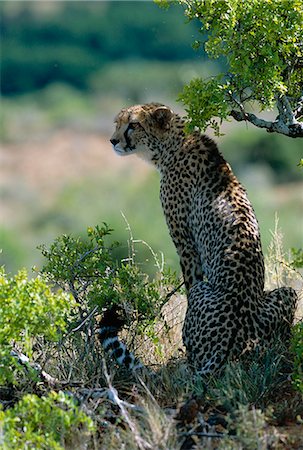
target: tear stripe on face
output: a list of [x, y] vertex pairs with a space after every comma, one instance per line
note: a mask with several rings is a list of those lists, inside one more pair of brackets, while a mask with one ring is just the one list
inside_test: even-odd
[[131, 132], [130, 134], [129, 131], [133, 131], [133, 128], [130, 123], [124, 133], [124, 137], [126, 142], [126, 148], [127, 148], [131, 151], [135, 150], [135, 146], [134, 148], [131, 144], [130, 137]]

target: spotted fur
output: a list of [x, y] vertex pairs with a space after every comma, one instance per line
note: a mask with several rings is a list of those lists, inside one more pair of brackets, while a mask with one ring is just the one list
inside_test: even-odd
[[220, 368], [229, 356], [237, 356], [257, 344], [266, 346], [280, 335], [286, 337], [293, 319], [297, 298], [295, 291], [290, 288], [282, 288], [264, 293], [264, 260], [261, 246], [259, 227], [252, 207], [243, 188], [222, 156], [213, 140], [197, 131], [190, 134], [184, 132], [184, 120], [165, 106], [154, 103], [123, 109], [116, 118], [116, 130], [111, 139], [115, 152], [120, 155], [136, 154], [151, 163], [159, 170], [161, 179], [160, 197], [169, 231], [178, 253], [188, 296], [188, 305], [183, 330], [183, 340], [187, 350], [189, 362], [202, 373], [208, 373]]

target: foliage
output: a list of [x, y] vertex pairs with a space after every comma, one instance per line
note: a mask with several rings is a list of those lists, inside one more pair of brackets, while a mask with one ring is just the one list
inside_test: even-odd
[[[251, 0], [243, 2], [236, 0], [208, 0], [198, 1], [178, 0], [184, 6], [186, 16], [191, 20], [198, 18], [202, 25], [201, 31], [207, 32], [207, 38], [203, 46], [209, 57], [216, 59], [223, 56], [226, 60], [228, 71], [223, 78], [219, 76], [206, 81], [201, 79], [193, 80], [184, 90], [180, 97], [185, 105], [190, 118], [190, 128], [197, 126], [203, 130], [210, 125], [218, 135], [219, 122], [229, 115], [238, 120], [247, 120], [260, 127], [295, 137], [303, 135], [302, 128], [298, 120], [302, 119], [301, 104], [303, 80], [302, 59], [303, 55], [302, 40], [303, 5], [301, 0], [275, 0], [265, 1]], [[276, 104], [280, 112], [276, 122], [264, 121], [247, 112], [252, 102], [258, 102], [262, 109], [272, 109]], [[197, 41], [194, 47], [198, 47], [203, 44]], [[214, 91], [214, 102], [211, 98]], [[211, 101], [211, 107], [206, 101]]]
[[3, 434], [3, 450], [15, 450], [23, 448], [48, 449], [59, 450], [64, 449], [67, 444], [69, 447], [80, 448], [78, 443], [87, 441], [89, 435], [94, 429], [93, 421], [75, 404], [75, 400], [62, 392], [52, 392], [45, 396], [39, 397], [33, 394], [26, 395], [12, 408], [5, 411], [0, 411], [0, 424]]
[[104, 243], [104, 237], [110, 234], [111, 231], [106, 224], [100, 228], [98, 227], [94, 230], [90, 228], [87, 230], [88, 240], [83, 239], [80, 237], [76, 238], [70, 235], [63, 235], [57, 238], [51, 246], [49, 250], [44, 245], [40, 247], [43, 255], [47, 261], [41, 272], [51, 281], [58, 284], [62, 289], [69, 290], [77, 300], [84, 304], [94, 305], [98, 304], [101, 308], [106, 299], [110, 294], [114, 294], [113, 303], [118, 300], [117, 293], [111, 291], [112, 285], [112, 280], [110, 276], [112, 261], [111, 252], [115, 244], [107, 248]]
[[294, 362], [293, 381], [295, 386], [297, 390], [303, 393], [303, 322], [301, 321], [294, 326], [292, 332], [292, 346], [291, 346], [294, 356]]
[[41, 272], [51, 281], [56, 283], [63, 289], [71, 293], [80, 305], [82, 312], [96, 308], [100, 313], [103, 308], [109, 308], [114, 305], [120, 305], [128, 314], [130, 321], [137, 320], [140, 324], [139, 328], [143, 332], [146, 325], [153, 322], [160, 312], [163, 301], [160, 288], [164, 288], [164, 294], [172, 285], [164, 285], [171, 282], [171, 277], [161, 276], [159, 280], [149, 281], [148, 276], [142, 272], [134, 262], [134, 254], [119, 264], [114, 260], [113, 251], [117, 246], [117, 241], [106, 247], [105, 239], [110, 235], [112, 230], [104, 223], [102, 227], [88, 228], [87, 233], [88, 239], [66, 235], [57, 238], [47, 251], [45, 246], [40, 247], [47, 261]]
[[295, 269], [303, 268], [303, 249], [301, 248], [291, 248], [291, 251], [293, 259], [291, 263], [292, 267], [297, 268]]
[[248, 406], [241, 406], [239, 409], [234, 411], [232, 415], [227, 417], [228, 421], [233, 429], [236, 439], [231, 439], [230, 437], [226, 437], [218, 448], [224, 450], [243, 450], [241, 449], [249, 450], [275, 448], [279, 441], [279, 437], [277, 433], [272, 432], [268, 432], [267, 416], [268, 415], [261, 410], [254, 407], [250, 409]]
[[57, 341], [67, 327], [67, 318], [74, 308], [76, 304], [70, 295], [59, 291], [54, 293], [49, 286], [41, 276], [29, 280], [25, 270], [18, 271], [18, 274], [11, 278], [7, 276], [2, 268], [0, 271], [0, 355], [1, 359], [0, 372], [0, 383], [9, 381], [14, 382], [14, 372], [20, 368], [11, 354], [11, 347], [13, 342], [17, 346], [30, 357], [33, 355], [33, 339], [39, 336], [43, 336], [46, 341]]
[[[182, 94], [180, 98], [187, 106], [186, 110], [190, 119], [187, 123], [187, 130], [192, 131], [196, 125], [203, 129], [209, 126], [214, 129], [216, 135], [220, 136], [220, 125], [223, 120], [227, 118], [229, 111], [229, 106], [226, 97], [224, 82], [222, 85], [222, 76], [218, 76], [207, 81], [200, 79], [195, 79], [185, 86]], [[219, 122], [213, 117], [219, 117], [220, 121]]]

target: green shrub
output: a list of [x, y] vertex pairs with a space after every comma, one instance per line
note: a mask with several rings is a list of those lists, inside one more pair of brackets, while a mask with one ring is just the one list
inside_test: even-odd
[[[123, 337], [131, 338], [154, 356], [157, 352], [156, 339], [144, 347], [143, 334], [150, 338], [157, 337], [161, 345], [176, 345], [177, 335], [172, 342], [161, 334], [157, 318], [172, 286], [176, 286], [178, 281], [173, 274], [164, 273], [160, 263], [158, 278], [151, 281], [135, 262], [134, 240], [130, 239], [128, 258], [119, 263], [114, 258], [117, 243], [106, 245], [112, 230], [105, 223], [102, 227], [88, 228], [86, 237], [62, 236], [57, 238], [50, 248], [42, 247], [46, 262], [41, 275], [29, 281], [25, 271], [20, 271], [14, 278], [9, 278], [2, 268], [0, 282], [0, 341], [1, 351], [0, 382], [15, 381], [13, 392], [1, 392], [1, 399], [8, 408], [0, 413], [0, 447], [5, 450], [27, 448], [44, 449], [89, 448], [92, 443], [93, 421], [101, 432], [94, 436], [94, 445], [100, 448], [138, 448], [137, 439], [149, 443], [150, 447], [176, 448], [184, 437], [184, 432], [169, 415], [163, 413], [163, 407], [175, 408], [192, 392], [202, 400], [210, 417], [214, 411], [223, 411], [230, 432], [234, 434], [220, 436], [221, 448], [266, 448], [276, 443], [276, 437], [268, 427], [267, 412], [272, 411], [270, 420], [286, 415], [291, 408], [294, 420], [301, 414], [296, 394], [291, 400], [286, 394], [291, 387], [289, 382], [292, 366], [287, 349], [279, 343], [264, 352], [255, 351], [237, 361], [230, 361], [221, 375], [210, 376], [207, 380], [192, 376], [179, 358], [168, 365], [169, 356], [165, 355], [165, 367], [159, 370], [157, 375], [135, 385], [136, 397], [128, 389], [129, 375], [126, 381], [110, 372], [114, 390], [120, 399], [123, 410], [106, 397], [108, 380], [102, 368], [102, 354], [94, 336], [94, 314], [116, 304], [121, 305], [129, 319], [127, 331]], [[23, 373], [23, 383], [15, 383], [19, 364], [11, 356], [12, 341], [35, 361], [34, 343], [47, 354], [47, 342], [60, 339], [60, 345], [53, 346], [50, 356], [44, 359], [43, 369], [52, 376], [56, 386], [68, 390], [68, 394], [51, 392], [49, 382], [39, 379], [39, 383], [31, 383], [35, 374], [30, 365]], [[295, 355], [294, 384], [302, 392], [302, 323], [295, 326], [292, 348]], [[77, 404], [79, 397], [89, 412], [90, 419]], [[75, 326], [75, 320], [81, 312], [80, 326]], [[58, 285], [62, 289], [53, 294], [54, 285]], [[124, 401], [125, 394], [131, 403]]]
[[[268, 429], [267, 414], [261, 410], [254, 407], [251, 409], [246, 405], [241, 405], [240, 407], [227, 417], [229, 423], [235, 436], [227, 436], [220, 441], [218, 449], [221, 450], [253, 450], [258, 449], [263, 450], [270, 448], [277, 448], [276, 446], [279, 442], [279, 435], [272, 430]], [[267, 412], [270, 416], [270, 411]]]
[[29, 280], [26, 270], [19, 271], [18, 274], [11, 278], [7, 276], [3, 267], [0, 270], [0, 356], [1, 360], [0, 367], [0, 383], [14, 382], [14, 371], [18, 370], [19, 366], [15, 359], [11, 356], [12, 345], [13, 341], [28, 357], [32, 357], [34, 338], [42, 336], [47, 340], [54, 341], [58, 340], [67, 325], [67, 318], [77, 303], [73, 300], [71, 296], [61, 291], [54, 293], [51, 288], [41, 276]]
[[93, 421], [76, 405], [74, 400], [66, 395], [62, 392], [51, 392], [47, 395], [40, 398], [36, 395], [26, 395], [12, 408], [0, 413], [0, 425], [2, 429], [2, 444], [1, 448], [5, 450], [14, 450], [34, 448], [35, 449], [43, 449], [62, 450], [68, 443], [69, 449], [73, 444], [75, 448], [81, 448], [80, 442], [87, 441], [89, 435], [93, 430]]
[[303, 268], [303, 249], [301, 248], [291, 248], [291, 252], [293, 259], [291, 263], [292, 267], [296, 269]]
[[49, 249], [44, 246], [40, 247], [47, 261], [41, 272], [53, 283], [56, 283], [63, 289], [71, 293], [80, 305], [82, 311], [94, 310], [102, 312], [102, 308], [109, 308], [114, 305], [120, 305], [128, 314], [129, 321], [138, 320], [138, 330], [146, 331], [145, 326], [153, 323], [159, 315], [166, 295], [173, 284], [177, 283], [175, 275], [169, 272], [159, 274], [158, 279], [150, 281], [147, 275], [141, 271], [134, 261], [134, 253], [119, 264], [114, 260], [113, 251], [118, 245], [117, 241], [107, 246], [105, 242], [112, 230], [104, 223], [102, 227], [88, 228], [86, 238], [69, 235], [63, 235], [56, 239]]
[[294, 354], [294, 363], [293, 380], [295, 388], [299, 391], [303, 393], [303, 323], [302, 321], [298, 323], [293, 327], [292, 339], [292, 343], [291, 347]]
[[200, 78], [192, 80], [189, 84], [185, 86], [182, 93], [180, 94], [179, 99], [181, 101], [187, 106], [186, 111], [190, 118], [187, 124], [187, 128], [189, 132], [193, 131], [197, 125], [204, 130], [209, 126], [213, 129], [216, 136], [220, 136], [220, 126], [224, 120], [226, 120], [229, 112], [228, 103], [225, 98], [226, 86], [220, 76], [218, 76], [206, 81]]

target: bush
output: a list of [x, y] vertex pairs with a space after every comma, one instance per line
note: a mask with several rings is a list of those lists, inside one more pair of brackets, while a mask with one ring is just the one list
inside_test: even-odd
[[5, 450], [14, 450], [31, 448], [59, 450], [69, 447], [80, 448], [79, 444], [87, 440], [90, 434], [94, 429], [92, 420], [76, 405], [74, 400], [66, 395], [62, 392], [51, 392], [47, 395], [40, 398], [36, 395], [26, 395], [12, 408], [0, 413], [0, 425], [2, 425], [3, 435], [2, 448]]
[[299, 391], [303, 393], [303, 323], [302, 321], [298, 323], [293, 327], [292, 342], [292, 349], [294, 356], [294, 363], [293, 380], [295, 388]]
[[47, 341], [57, 341], [67, 327], [67, 318], [76, 306], [75, 300], [69, 295], [60, 291], [54, 293], [41, 275], [29, 280], [25, 270], [18, 271], [18, 274], [11, 278], [6, 275], [3, 268], [0, 269], [0, 355], [1, 359], [0, 370], [0, 383], [15, 382], [14, 373], [20, 369], [19, 365], [11, 355], [12, 342], [30, 357], [33, 355], [33, 349], [34, 339], [41, 335]]
[[49, 249], [42, 245], [41, 250], [47, 261], [42, 270], [43, 275], [51, 282], [57, 284], [63, 289], [71, 293], [80, 305], [80, 312], [85, 316], [89, 311], [102, 312], [102, 308], [109, 308], [117, 304], [126, 314], [126, 320], [131, 324], [135, 321], [137, 325], [136, 332], [147, 333], [147, 327], [152, 327], [159, 316], [166, 297], [172, 285], [178, 284], [175, 274], [170, 271], [159, 273], [157, 279], [150, 281], [148, 276], [139, 269], [134, 260], [134, 251], [131, 252], [130, 256], [119, 264], [114, 260], [113, 251], [119, 244], [115, 242], [107, 246], [105, 240], [110, 235], [112, 230], [104, 223], [102, 227], [88, 228], [87, 233], [87, 238], [75, 237], [68, 235], [64, 235], [56, 239]]

